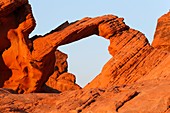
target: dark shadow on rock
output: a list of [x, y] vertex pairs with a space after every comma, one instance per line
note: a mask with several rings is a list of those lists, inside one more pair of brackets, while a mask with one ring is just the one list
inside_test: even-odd
[[61, 92], [55, 89], [53, 89], [53, 88], [46, 85], [45, 84], [42, 88], [41, 92], [44, 93], [61, 93]]
[[[3, 87], [5, 81], [10, 80], [8, 79], [12, 76], [12, 72], [5, 64], [2, 57], [2, 53], [0, 53], [0, 87]], [[10, 57], [10, 56], [9, 55], [9, 57]]]
[[14, 90], [6, 88], [0, 88], [0, 94], [16, 94], [18, 93], [14, 91]]

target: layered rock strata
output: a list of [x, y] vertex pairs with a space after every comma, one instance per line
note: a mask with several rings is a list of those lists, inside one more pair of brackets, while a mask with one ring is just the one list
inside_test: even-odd
[[[108, 38], [112, 35], [114, 35], [124, 30], [129, 29], [129, 27], [123, 23], [123, 19], [112, 15], [107, 15], [99, 17], [93, 18], [85, 18], [79, 21], [70, 24], [66, 22], [50, 33], [44, 36], [40, 36], [33, 39], [29, 40], [27, 35], [32, 31], [34, 26], [35, 26], [35, 22], [32, 16], [31, 10], [26, 9], [23, 11], [27, 11], [29, 13], [27, 18], [27, 13], [22, 17], [26, 19], [25, 20], [22, 25], [22, 22], [18, 22], [19, 27], [16, 29], [24, 29], [24, 31], [17, 33], [20, 35], [13, 34], [13, 29], [8, 31], [6, 39], [12, 37], [10, 42], [11, 46], [4, 51], [2, 51], [2, 60], [7, 67], [9, 71], [6, 79], [1, 81], [2, 85], [0, 87], [11, 88], [19, 93], [40, 92], [42, 88], [48, 79], [50, 75], [54, 72], [55, 58], [55, 51], [58, 46], [76, 41], [91, 35], [96, 34]], [[7, 57], [16, 51], [18, 50], [11, 58]], [[26, 3], [19, 7], [20, 8], [24, 7], [29, 5]], [[16, 10], [10, 13], [11, 14], [15, 13]], [[0, 77], [4, 77], [3, 72]], [[28, 25], [30, 28], [26, 29]], [[14, 40], [16, 36], [17, 41]], [[103, 29], [109, 29], [106, 31]], [[26, 34], [23, 34], [25, 30]], [[11, 29], [11, 26], [8, 27]], [[22, 11], [21, 9], [18, 11]], [[19, 12], [16, 14], [20, 14]], [[6, 66], [2, 66], [3, 68]], [[18, 2], [13, 2], [16, 3]], [[8, 23], [4, 24], [5, 25]]]
[[170, 32], [169, 33], [170, 29], [170, 12], [166, 13], [168, 14], [165, 14], [158, 19], [158, 22], [154, 36], [154, 41], [152, 42], [152, 46], [159, 49], [162, 49], [170, 51], [170, 36], [169, 38]]
[[[54, 73], [51, 75], [46, 83], [47, 87], [45, 87], [44, 91], [47, 92], [53, 92], [55, 90], [59, 92], [67, 91], [68, 90], [72, 90], [81, 89], [81, 87], [80, 86], [76, 84], [76, 79], [75, 75], [74, 75], [70, 73], [68, 73], [68, 65], [67, 60], [68, 56], [60, 51], [58, 50], [56, 51], [55, 52], [56, 60], [54, 69]], [[52, 90], [48, 89], [51, 88], [54, 90]], [[48, 86], [49, 88], [47, 88]]]
[[[108, 15], [92, 18], [87, 17], [73, 23], [65, 22], [62, 25], [43, 36], [36, 36], [31, 39], [27, 38], [35, 26], [35, 21], [32, 14], [30, 5], [29, 5], [27, 0], [1, 0], [0, 5], [0, 74], [0, 101], [0, 113], [17, 112], [21, 113], [25, 112], [36, 113], [48, 113], [63, 113], [67, 112], [74, 113], [123, 113], [170, 113], [170, 83], [170, 60], [169, 43], [170, 36], [168, 32], [169, 28], [169, 12], [161, 17], [158, 22], [153, 43], [150, 45], [144, 34], [127, 26], [123, 21], [123, 18], [119, 18], [116, 16]], [[108, 49], [112, 57], [104, 66], [100, 74], [82, 89], [75, 83], [75, 76], [67, 71], [67, 55], [57, 50], [57, 47], [66, 44], [85, 38], [93, 34], [101, 36], [110, 42]], [[53, 94], [43, 93], [31, 93], [33, 92], [53, 92]], [[29, 93], [31, 94], [16, 94], [18, 93]]]
[[95, 88], [86, 90], [86, 89], [71, 91], [67, 91], [60, 94], [41, 94], [33, 93], [16, 95], [18, 94], [11, 94], [9, 90], [4, 89], [0, 89], [0, 111], [3, 113], [9, 113], [7, 112], [15, 113], [13, 112], [21, 113], [25, 112], [32, 113], [40, 113], [38, 112], [45, 113], [67, 113], [65, 112], [72, 113], [104, 113], [102, 112], [111, 113], [139, 113], [137, 112], [144, 113], [170, 113], [170, 95], [169, 97], [170, 89], [169, 91], [170, 86], [168, 80], [150, 80], [136, 83], [131, 85], [115, 86], [108, 87], [104, 89]]

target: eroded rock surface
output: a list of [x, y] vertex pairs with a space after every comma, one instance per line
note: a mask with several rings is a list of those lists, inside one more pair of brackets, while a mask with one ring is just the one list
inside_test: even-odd
[[[110, 42], [109, 50], [113, 57], [107, 62], [103, 68], [101, 73], [91, 82], [84, 88], [89, 88], [102, 87], [100, 88], [108, 87], [108, 85], [116, 85], [131, 84], [142, 78], [148, 77], [149, 78], [151, 74], [149, 73], [154, 72], [155, 72], [159, 71], [155, 68], [159, 68], [159, 70], [163, 70], [159, 74], [158, 76], [164, 78], [163, 75], [166, 79], [168, 75], [169, 77], [169, 63], [166, 64], [166, 68], [159, 64], [164, 63], [165, 59], [169, 59], [169, 52], [155, 49], [149, 44], [146, 38], [143, 34], [138, 31], [131, 29], [129, 30], [117, 35], [110, 39], [111, 43]], [[164, 75], [164, 67], [168, 71], [167, 74]], [[170, 61], [165, 61], [168, 62]], [[158, 74], [154, 75], [155, 76]]]
[[[72, 90], [81, 89], [81, 87], [80, 86], [76, 84], [76, 79], [75, 75], [74, 75], [70, 73], [68, 73], [68, 65], [67, 60], [68, 56], [60, 51], [58, 49], [55, 53], [56, 59], [54, 70], [54, 73], [51, 75], [46, 83], [47, 86], [56, 90], [60, 92], [66, 91], [68, 90]], [[46, 92], [48, 92], [47, 90]]]
[[1, 1], [0, 14], [0, 21], [1, 25], [0, 27], [1, 39], [0, 44], [0, 54], [1, 52], [0, 59], [0, 87], [4, 87], [11, 88], [15, 90], [20, 93], [22, 93], [28, 90], [35, 90], [35, 87], [34, 88], [31, 86], [35, 86], [34, 81], [34, 79], [28, 79], [33, 77], [33, 70], [31, 65], [30, 62], [31, 57], [31, 53], [29, 49], [29, 41], [28, 36], [34, 28], [35, 26], [35, 21], [32, 14], [31, 7], [26, 0], [20, 1], [22, 0], [3, 0], [5, 1]]
[[[85, 18], [79, 21], [71, 23], [66, 22], [51, 32], [43, 36], [37, 36], [36, 38], [29, 40], [27, 35], [32, 31], [35, 24], [31, 11], [29, 6], [29, 9], [23, 9], [27, 13], [24, 15], [20, 15], [26, 20], [17, 23], [18, 27], [14, 30], [10, 27], [6, 37], [11, 37], [11, 45], [6, 51], [2, 51], [2, 60], [9, 70], [9, 74], [7, 79], [2, 81], [2, 87], [11, 88], [19, 93], [23, 93], [38, 92], [42, 90], [42, 88], [50, 76], [54, 71], [55, 59], [56, 61], [55, 54], [56, 48], [61, 45], [70, 43], [81, 39], [94, 34], [103, 36], [104, 38], [109, 39], [111, 36], [130, 28], [124, 23], [122, 18], [118, 18], [117, 16], [109, 15], [93, 18]], [[15, 13], [15, 11], [23, 11], [19, 8], [24, 8], [29, 5], [26, 3], [19, 7], [8, 15]], [[14, 52], [14, 54], [11, 58], [7, 57]], [[28, 25], [29, 29], [25, 29]], [[15, 38], [19, 40], [14, 41]], [[0, 75], [4, 78], [3, 74]], [[14, 19], [16, 18], [14, 14]], [[16, 14], [20, 14], [19, 12]], [[18, 52], [14, 51], [18, 50]], [[16, 3], [18, 2], [13, 2]]]
[[[1, 0], [0, 5], [0, 84], [0, 109], [0, 113], [67, 113], [65, 112], [74, 113], [123, 113], [170, 113], [170, 60], [169, 43], [170, 35], [168, 34], [170, 13], [163, 15], [158, 21], [154, 40], [151, 46], [144, 34], [127, 26], [123, 21], [123, 19], [113, 15], [108, 15], [92, 18], [87, 17], [72, 23], [66, 22], [59, 26], [59, 27], [43, 36], [36, 36], [31, 39], [27, 38], [35, 26], [35, 21], [32, 14], [31, 8], [27, 0]], [[98, 76], [82, 89], [77, 85], [75, 76], [67, 71], [68, 66], [66, 61], [67, 55], [57, 50], [57, 47], [66, 44], [85, 38], [93, 34], [101, 36], [110, 42], [108, 49], [112, 57], [104, 66], [101, 72]], [[49, 93], [32, 93], [34, 92], [51, 92]], [[29, 94], [15, 94], [17, 93], [31, 93]]]
[[156, 29], [154, 37], [154, 41], [152, 42], [152, 46], [157, 48], [160, 49], [166, 50], [170, 51], [170, 39], [169, 35], [170, 37], [170, 31], [169, 33], [170, 29], [170, 12], [166, 13], [168, 14], [165, 14], [158, 19], [158, 23]]
[[98, 88], [87, 90], [86, 89], [71, 91], [67, 91], [63, 93], [59, 94], [19, 94], [21, 95], [6, 93], [0, 94], [0, 111], [3, 113], [16, 113], [14, 112], [21, 113], [25, 112], [30, 113], [67, 113], [65, 112], [72, 113], [106, 113], [139, 113], [137, 112], [144, 113], [169, 113], [170, 111], [170, 89], [169, 91], [170, 86], [169, 81], [165, 80], [156, 81], [154, 80], [149, 80], [151, 81], [147, 81], [134, 84], [125, 86], [112, 86], [105, 89], [98, 89]]

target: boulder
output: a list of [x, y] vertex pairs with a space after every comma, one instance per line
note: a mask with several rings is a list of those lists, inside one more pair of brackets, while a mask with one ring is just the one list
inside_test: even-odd
[[[58, 50], [57, 49], [55, 53], [56, 59], [54, 70], [54, 73], [51, 75], [46, 83], [47, 87], [44, 88], [46, 89], [42, 89], [46, 92], [53, 92], [55, 90], [59, 92], [61, 92], [69, 90], [74, 90], [81, 89], [81, 87], [80, 86], [76, 84], [76, 79], [75, 75], [74, 75], [70, 73], [68, 73], [68, 65], [67, 60], [68, 56], [64, 53]], [[49, 89], [54, 89], [52, 90], [47, 90]]]
[[50, 77], [48, 81], [47, 80], [46, 85], [60, 92], [72, 90], [77, 90], [82, 88], [80, 86], [76, 84], [76, 79], [75, 75], [74, 75], [70, 73], [66, 73], [68, 72], [64, 73], [58, 76], [60, 77], [56, 78]]

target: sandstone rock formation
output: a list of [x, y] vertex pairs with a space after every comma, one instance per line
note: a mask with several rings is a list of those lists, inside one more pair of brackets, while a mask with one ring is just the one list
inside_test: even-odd
[[[151, 46], [144, 34], [127, 26], [123, 21], [123, 18], [111, 15], [106, 15], [94, 18], [87, 17], [73, 23], [65, 22], [62, 25], [43, 36], [36, 36], [31, 39], [28, 38], [29, 33], [35, 28], [35, 21], [32, 14], [30, 5], [29, 5], [27, 0], [3, 0], [0, 4], [0, 63], [0, 90], [0, 113], [16, 112], [21, 113], [67, 113], [120, 113], [170, 113], [170, 83], [170, 53], [169, 48], [170, 44], [169, 40], [170, 36], [168, 32], [169, 28], [169, 23], [170, 13], [165, 14], [159, 19], [155, 34], [154, 40]], [[57, 47], [66, 44], [85, 38], [94, 34], [95, 34], [103, 37], [110, 42], [108, 49], [112, 57], [104, 66], [100, 74], [82, 89], [75, 83], [75, 76], [67, 71], [68, 66], [66, 61], [67, 55], [57, 50]], [[31, 93], [33, 92], [53, 92], [52, 94], [44, 93]], [[16, 93], [29, 93], [31, 94], [14, 94]]]
[[0, 111], [3, 113], [16, 113], [14, 112], [21, 113], [25, 113], [23, 112], [32, 113], [67, 113], [65, 112], [72, 113], [108, 113], [139, 113], [137, 112], [144, 113], [169, 113], [170, 111], [170, 99], [169, 94], [170, 92], [169, 87], [170, 89], [169, 81], [165, 80], [164, 81], [160, 81], [150, 80], [151, 81], [147, 81], [134, 84], [126, 86], [113, 86], [109, 87], [106, 89], [98, 89], [98, 88], [87, 90], [86, 89], [71, 91], [67, 91], [63, 93], [59, 94], [23, 94], [19, 95], [15, 94], [10, 94], [10, 91], [2, 90], [0, 90]]
[[[157, 67], [157, 69], [162, 62], [163, 64], [165, 60], [169, 58], [169, 52], [167, 51], [163, 51], [155, 49], [151, 46], [150, 45], [147, 40], [143, 34], [135, 30], [129, 29], [129, 30], [115, 36], [110, 39], [111, 43], [109, 47], [110, 52], [113, 56], [105, 65], [102, 70], [102, 71], [92, 82], [85, 87], [86, 88], [92, 88], [99, 87], [101, 88], [108, 87], [108, 85], [118, 85], [131, 84], [135, 82], [141, 78], [144, 78], [151, 74], [149, 73], [152, 72], [157, 72], [155, 67]], [[162, 73], [159, 74], [159, 77], [165, 78], [169, 77], [169, 74], [164, 75], [165, 71], [162, 70], [163, 68], [161, 67]], [[167, 68], [168, 74], [169, 72], [169, 67], [167, 63]], [[168, 62], [167, 60], [166, 63]]]
[[[54, 69], [54, 73], [51, 75], [46, 83], [47, 86], [60, 92], [67, 91], [65, 90], [70, 90], [81, 89], [81, 87], [80, 86], [76, 84], [76, 80], [75, 75], [74, 75], [70, 73], [68, 73], [68, 69], [67, 58], [68, 56], [60, 51], [58, 50], [56, 51], [55, 52], [56, 60]], [[51, 92], [49, 91], [44, 91], [47, 92]]]
[[170, 23], [169, 25], [170, 21], [170, 12], [167, 12], [169, 13], [163, 15], [163, 16], [158, 19], [158, 22], [156, 30], [154, 37], [154, 42], [153, 40], [152, 46], [157, 48], [166, 50], [170, 51], [170, 36], [169, 38], [170, 32], [169, 33], [170, 29]]
[[[110, 36], [130, 28], [124, 24], [123, 19], [112, 15], [106, 15], [101, 17], [91, 18], [85, 18], [79, 21], [70, 24], [66, 22], [54, 30], [50, 33], [43, 36], [38, 36], [31, 40], [28, 39], [28, 35], [33, 29], [35, 25], [35, 22], [32, 15], [29, 5], [26, 3], [19, 7], [18, 11], [26, 11], [26, 14], [22, 15], [25, 21], [17, 22], [18, 27], [17, 30], [13, 30], [10, 25], [6, 38], [6, 40], [10, 38], [11, 46], [4, 51], [2, 51], [2, 65], [3, 63], [7, 66], [9, 75], [7, 75], [7, 79], [1, 81], [2, 86], [0, 87], [11, 88], [19, 93], [39, 92], [45, 84], [49, 77], [54, 71], [55, 59], [55, 51], [58, 46], [76, 41], [91, 35], [96, 34], [104, 37], [108, 39]], [[30, 9], [19, 9], [27, 6]], [[12, 58], [7, 57], [12, 54], [15, 53], [15, 55], [11, 56]], [[16, 11], [11, 11], [11, 16]], [[17, 41], [13, 41], [16, 37]], [[13, 19], [16, 19], [15, 14]], [[15, 52], [17, 47], [18, 52]], [[19, 2], [15, 1], [14, 4]], [[3, 77], [3, 73], [0, 75]], [[20, 14], [19, 12], [16, 14]], [[2, 66], [3, 68], [6, 66]], [[8, 23], [4, 24], [5, 25]]]
[[[27, 0], [22, 1], [18, 0], [10, 1], [5, 1], [5, 0], [1, 2], [0, 14], [1, 14], [0, 20], [1, 26], [0, 31], [1, 35], [0, 54], [1, 52], [0, 59], [0, 87], [9, 88], [10, 88], [20, 93], [38, 92], [42, 90], [42, 88], [45, 84], [49, 77], [54, 71], [55, 57], [55, 53], [56, 47], [51, 47], [52, 51], [48, 52], [46, 55], [42, 56], [42, 61], [37, 61], [40, 59], [35, 59], [32, 55], [33, 47], [32, 40], [28, 39], [28, 36], [35, 26], [35, 21], [32, 14], [30, 5], [29, 5]], [[61, 30], [63, 26], [67, 25], [67, 23], [56, 29], [57, 30]]]
[[[54, 79], [52, 75], [46, 83], [47, 87], [48, 85], [49, 87], [54, 89], [58, 91], [59, 92], [61, 92], [69, 90], [74, 90], [81, 89], [81, 88], [80, 86], [76, 84], [76, 80], [75, 75], [74, 75], [70, 73], [66, 73], [68, 72], [61, 74], [59, 77], [55, 78]], [[45, 92], [49, 92], [53, 92], [53, 90], [51, 91], [47, 89], [47, 91], [45, 89]]]
[[35, 84], [31, 81], [35, 81], [34, 80], [26, 79], [33, 75], [32, 66], [30, 65], [31, 53], [29, 49], [29, 41], [28, 36], [35, 26], [35, 21], [32, 14], [30, 5], [29, 5], [27, 0], [22, 0], [24, 1], [18, 0], [3, 0], [2, 2], [1, 0], [0, 15], [0, 21], [1, 25], [0, 27], [1, 41], [0, 46], [1, 44], [0, 51], [1, 55], [0, 56], [0, 87], [8, 87], [18, 91], [20, 93], [22, 93], [27, 90], [33, 85], [35, 86]]

